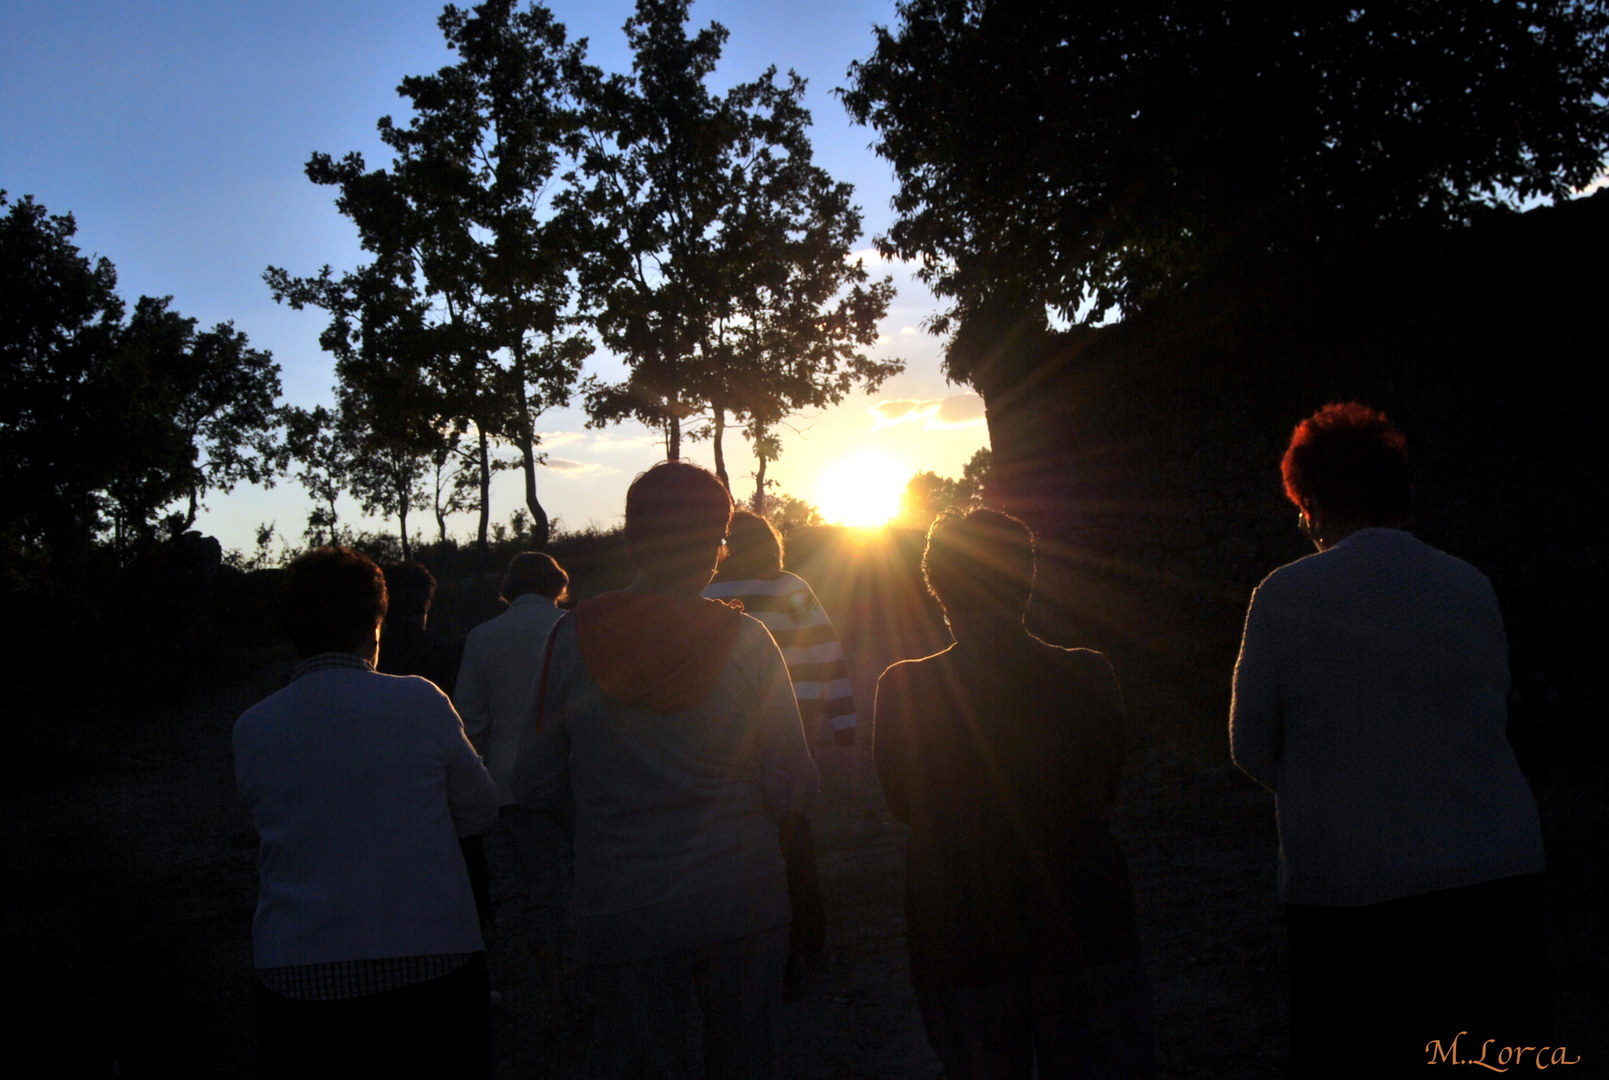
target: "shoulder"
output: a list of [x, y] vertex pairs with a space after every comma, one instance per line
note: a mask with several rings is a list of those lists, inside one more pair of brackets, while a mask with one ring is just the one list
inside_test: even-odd
[[763, 621], [751, 614], [745, 612], [740, 615], [741, 620], [733, 647], [734, 653], [749, 659], [768, 659], [773, 654], [780, 658], [781, 653], [771, 632]]
[[885, 668], [878, 680], [879, 689], [886, 687], [896, 689], [940, 677], [951, 661], [954, 644], [928, 657], [899, 661]]

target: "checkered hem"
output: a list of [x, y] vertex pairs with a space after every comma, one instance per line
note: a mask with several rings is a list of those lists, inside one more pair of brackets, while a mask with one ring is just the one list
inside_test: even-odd
[[258, 980], [268, 989], [285, 997], [306, 1001], [334, 1001], [374, 995], [429, 981], [447, 975], [472, 959], [476, 953], [458, 953], [392, 958], [344, 961], [318, 964], [256, 969]]

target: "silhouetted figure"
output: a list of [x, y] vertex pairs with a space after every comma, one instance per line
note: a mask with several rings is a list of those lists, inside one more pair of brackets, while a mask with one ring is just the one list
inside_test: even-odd
[[1498, 604], [1489, 580], [1472, 566], [1427, 546], [1402, 528], [1410, 503], [1405, 441], [1382, 414], [1359, 404], [1327, 405], [1297, 427], [1282, 463], [1286, 492], [1299, 509], [1301, 526], [1320, 552], [1277, 570], [1253, 594], [1235, 674], [1230, 736], [1235, 763], [1275, 793], [1280, 837], [1279, 886], [1286, 908], [1290, 953], [1291, 1078], [1352, 1074], [1363, 1060], [1370, 1075], [1395, 1075], [1426, 1064], [1432, 1039], [1447, 1043], [1466, 1029], [1461, 1055], [1479, 1057], [1479, 1040], [1540, 1047], [1548, 1035], [1542, 903], [1543, 856], [1537, 806], [1506, 739], [1507, 646]]
[[[853, 744], [856, 728], [855, 705], [846, 659], [833, 625], [806, 581], [782, 569], [783, 539], [764, 517], [739, 509], [733, 515], [725, 558], [715, 579], [703, 592], [707, 598], [741, 601], [744, 611], [764, 624], [783, 653], [807, 736], [824, 736], [840, 747]], [[810, 820], [802, 814], [779, 819], [780, 838], [787, 869], [790, 900], [793, 912], [784, 982], [784, 1001], [801, 998], [803, 971], [821, 965], [825, 948], [825, 917]]]
[[571, 807], [534, 811], [517, 805], [511, 783], [521, 732], [532, 720], [532, 695], [546, 637], [562, 613], [556, 603], [565, 596], [569, 576], [547, 553], [523, 552], [511, 559], [500, 591], [508, 610], [469, 632], [453, 696], [471, 742], [477, 746], [499, 790], [499, 828], [486, 838], [485, 854], [491, 875], [491, 893], [500, 920], [505, 906], [518, 905], [520, 915], [533, 921], [538, 953], [537, 962], [550, 1020], [567, 1019], [563, 990], [568, 884], [572, 860], [569, 836]]
[[233, 730], [237, 782], [261, 838], [259, 896], [253, 928], [260, 1044], [265, 1075], [486, 1075], [490, 1066], [487, 971], [474, 901], [454, 833], [479, 834], [496, 823], [496, 791], [448, 699], [425, 679], [384, 677], [372, 670], [387, 596], [380, 567], [348, 548], [321, 548], [293, 562], [286, 583], [285, 626], [302, 659], [289, 685], [243, 713]]
[[582, 602], [549, 635], [533, 724], [522, 739], [513, 785], [522, 805], [540, 809], [561, 805], [567, 768], [576, 808], [576, 882], [580, 944], [596, 1027], [589, 1077], [688, 1076], [689, 1007], [695, 1000], [702, 1028], [705, 1075], [713, 1080], [770, 1077], [774, 1066], [773, 1035], [786, 955], [790, 909], [775, 817], [805, 813], [819, 786], [782, 656], [763, 624], [700, 594], [713, 576], [733, 509], [729, 495], [712, 473], [674, 460], [657, 465], [634, 480], [626, 496], [625, 530], [629, 554], [640, 575], [631, 588]]
[[380, 656], [377, 669], [383, 673], [415, 675], [429, 679], [449, 696], [453, 695], [462, 652], [456, 643], [427, 631], [428, 616], [438, 584], [427, 567], [416, 561], [385, 564], [384, 569], [390, 602], [382, 633]]
[[875, 708], [874, 760], [890, 812], [908, 825], [906, 927], [911, 973], [927, 1034], [949, 1080], [1080, 1077], [1146, 1077], [1152, 1070], [1151, 1003], [1142, 968], [1130, 879], [1107, 822], [1123, 769], [1124, 708], [1118, 682], [1102, 653], [1049, 646], [1023, 628], [1035, 567], [1032, 534], [1022, 522], [995, 510], [941, 516], [930, 528], [923, 566], [929, 587], [943, 607], [956, 644], [932, 657], [893, 664], [880, 677]]
[[[449, 696], [453, 695], [461, 656], [459, 647], [427, 630], [428, 616], [438, 584], [433, 575], [422, 563], [388, 563], [383, 566], [390, 604], [383, 626], [376, 671], [387, 674], [420, 676], [429, 680]], [[488, 867], [484, 851], [483, 835], [462, 836], [460, 843], [483, 927], [489, 927], [492, 916]]]

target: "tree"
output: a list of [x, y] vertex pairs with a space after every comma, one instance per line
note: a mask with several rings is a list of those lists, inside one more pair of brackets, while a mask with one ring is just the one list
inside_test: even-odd
[[878, 28], [874, 54], [851, 67], [844, 101], [853, 119], [877, 130], [876, 151], [892, 163], [899, 183], [896, 221], [877, 245], [886, 254], [921, 261], [920, 275], [950, 306], [932, 322], [936, 333], [953, 334], [947, 370], [960, 380], [1001, 331], [1021, 322], [1043, 329], [1046, 307], [1072, 322], [1137, 311], [1157, 295], [1186, 288], [1210, 267], [1273, 259], [1298, 268], [1336, 240], [1405, 225], [1440, 227], [1533, 198], [1563, 198], [1601, 172], [1609, 139], [1609, 9], [1603, 0], [1525, 0], [1513, 3], [1265, 4], [1236, 0], [1184, 5], [1170, 0], [1122, 5], [903, 0], [897, 30]]
[[631, 369], [622, 383], [590, 382], [586, 402], [593, 424], [632, 418], [665, 431], [667, 457], [679, 458], [684, 434], [713, 440], [716, 472], [730, 489], [723, 444], [728, 421], [748, 422], [759, 454], [778, 449], [766, 433], [793, 411], [836, 403], [856, 384], [874, 386], [903, 368], [901, 362], [869, 360], [860, 349], [873, 343], [893, 289], [888, 280], [870, 285], [863, 265], [846, 261], [861, 223], [847, 184], [837, 184], [812, 162], [803, 80], [791, 73], [779, 83], [775, 69], [717, 96], [707, 86], [728, 33], [718, 23], [687, 36], [688, 0], [640, 0], [625, 32], [634, 54], [632, 76], [616, 76], [600, 88], [594, 113], [594, 144], [582, 164], [593, 185], [577, 197], [599, 224], [587, 280], [601, 338]]
[[[376, 255], [368, 270], [425, 302], [424, 337], [433, 348], [415, 352], [426, 373], [421, 386], [434, 388], [459, 437], [470, 436], [479, 490], [478, 544], [487, 544], [493, 440], [508, 441], [520, 452], [526, 499], [538, 543], [545, 543], [549, 519], [537, 496], [535, 419], [547, 409], [565, 405], [592, 344], [576, 327], [572, 276], [579, 254], [576, 215], [552, 204], [548, 194], [569, 155], [580, 149], [582, 114], [571, 98], [596, 75], [583, 65], [584, 43], [567, 44], [564, 28], [538, 3], [519, 11], [514, 0], [489, 0], [468, 13], [449, 5], [438, 23], [459, 62], [432, 75], [404, 78], [398, 93], [412, 104], [413, 115], [406, 127], [382, 117], [379, 135], [395, 155], [390, 169], [368, 170], [361, 155], [314, 154], [306, 168], [312, 181], [340, 188], [337, 205], [358, 227], [364, 249]], [[271, 267], [268, 277], [277, 294], [291, 296], [298, 281]]]
[[800, 498], [786, 494], [775, 495], [767, 494], [762, 505], [753, 511], [765, 517], [781, 532], [786, 535], [796, 528], [825, 525], [825, 521], [816, 506]]
[[59, 580], [76, 577], [99, 539], [107, 536], [118, 559], [158, 537], [161, 525], [179, 533], [193, 525], [206, 494], [245, 480], [271, 484], [278, 454], [272, 431], [277, 422], [278, 366], [227, 322], [198, 334], [195, 321], [170, 310], [171, 298], [140, 297], [127, 320], [110, 260], [85, 258], [71, 240], [77, 229], [71, 215], [53, 216], [28, 196], [13, 204], [0, 194], [0, 270], [0, 466], [7, 479], [0, 519], [9, 571], [15, 576], [28, 564]]
[[992, 452], [987, 446], [977, 450], [964, 466], [961, 480], [942, 477], [929, 470], [913, 475], [902, 494], [900, 511], [896, 521], [902, 527], [926, 530], [939, 515], [953, 507], [963, 508], [985, 504], [988, 479], [992, 463]]
[[314, 502], [303, 537], [313, 546], [338, 543], [340, 538], [337, 500], [345, 489], [350, 454], [337, 427], [336, 416], [320, 404], [309, 411], [289, 406], [283, 414], [286, 436], [284, 444], [286, 457], [298, 463], [297, 479]]

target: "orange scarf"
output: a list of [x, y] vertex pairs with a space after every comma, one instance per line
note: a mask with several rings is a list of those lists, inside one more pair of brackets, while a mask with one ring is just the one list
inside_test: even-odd
[[734, 645], [741, 622], [741, 609], [703, 598], [612, 591], [577, 605], [573, 614], [581, 659], [588, 673], [608, 697], [665, 714], [695, 706], [710, 695]]

